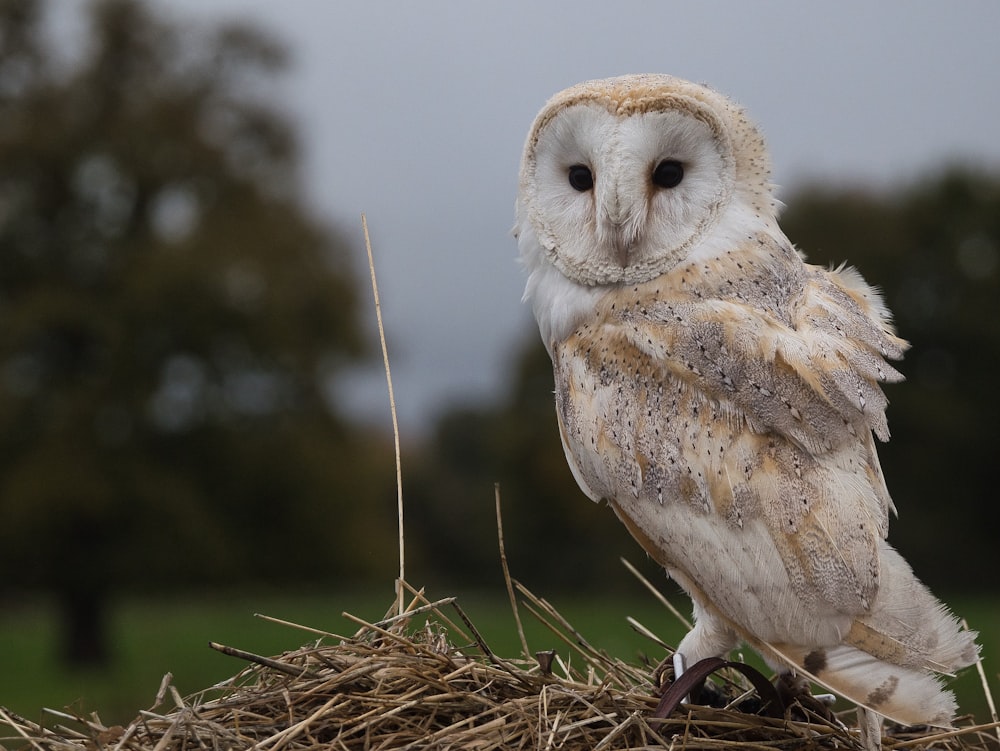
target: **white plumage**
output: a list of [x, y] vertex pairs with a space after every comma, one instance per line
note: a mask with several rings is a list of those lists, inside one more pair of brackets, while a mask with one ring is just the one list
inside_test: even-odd
[[891, 504], [872, 437], [889, 439], [881, 383], [902, 380], [887, 360], [900, 359], [908, 344], [895, 335], [880, 295], [852, 268], [826, 269], [806, 264], [779, 228], [764, 140], [739, 107], [709, 88], [667, 76], [645, 75], [586, 82], [557, 94], [543, 109], [529, 132], [521, 168], [516, 231], [522, 260], [528, 272], [526, 292], [554, 366], [558, 422], [569, 465], [586, 495], [608, 501], [639, 543], [692, 597], [697, 624], [678, 647], [689, 664], [748, 642], [776, 668], [794, 670], [859, 704], [902, 723], [949, 724], [956, 706], [933, 673], [950, 673], [976, 660], [976, 642], [918, 580], [886, 539]]

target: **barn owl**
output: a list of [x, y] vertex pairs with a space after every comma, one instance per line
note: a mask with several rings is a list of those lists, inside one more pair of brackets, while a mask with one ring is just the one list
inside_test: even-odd
[[607, 501], [638, 542], [692, 598], [696, 625], [677, 646], [687, 663], [726, 653], [742, 642], [756, 649], [773, 668], [807, 677], [866, 709], [905, 724], [948, 725], [957, 705], [936, 674], [953, 672], [976, 661], [976, 641], [918, 579], [885, 538], [892, 506], [873, 440], [889, 438], [881, 383], [903, 379], [887, 361], [900, 359], [908, 345], [896, 335], [881, 296], [851, 267], [828, 269], [808, 264], [779, 228], [763, 137], [738, 106], [709, 88], [664, 75], [637, 75], [582, 83], [555, 95], [543, 108], [529, 131], [520, 171], [515, 233], [527, 277], [525, 294], [553, 363], [557, 421], [570, 469], [587, 497]]

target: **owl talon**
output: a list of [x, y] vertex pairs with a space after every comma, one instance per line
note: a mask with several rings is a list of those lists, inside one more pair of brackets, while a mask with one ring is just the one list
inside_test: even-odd
[[834, 718], [831, 711], [837, 697], [831, 693], [812, 693], [810, 683], [803, 676], [789, 672], [780, 674], [775, 681], [775, 687], [786, 706], [797, 704], [828, 719]]
[[672, 657], [672, 662], [674, 673], [674, 681], [678, 680], [686, 670], [686, 662], [683, 654], [675, 651]]
[[[673, 652], [672, 660], [674, 675], [674, 682], [679, 680], [686, 670], [686, 661], [683, 654], [679, 652]], [[690, 695], [688, 694], [681, 699], [681, 703], [690, 703]]]

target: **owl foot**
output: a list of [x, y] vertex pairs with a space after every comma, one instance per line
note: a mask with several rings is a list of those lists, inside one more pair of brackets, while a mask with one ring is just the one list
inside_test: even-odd
[[[674, 672], [674, 683], [678, 682], [682, 677], [686, 671], [686, 661], [683, 654], [675, 651], [672, 657], [672, 661]], [[681, 703], [690, 703], [690, 693], [681, 698]]]
[[829, 721], [836, 721], [832, 712], [832, 707], [836, 700], [836, 696], [830, 693], [812, 694], [809, 682], [801, 676], [790, 672], [779, 674], [774, 684], [778, 694], [786, 707], [793, 707], [797, 705], [806, 716], [810, 714], [822, 717]]

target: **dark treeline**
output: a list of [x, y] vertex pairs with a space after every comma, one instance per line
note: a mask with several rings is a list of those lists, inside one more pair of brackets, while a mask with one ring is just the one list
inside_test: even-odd
[[328, 396], [328, 381], [363, 353], [357, 315], [358, 278], [344, 241], [303, 209], [294, 129], [281, 113], [258, 101], [258, 89], [280, 72], [286, 54], [268, 38], [245, 26], [191, 30], [165, 25], [139, 3], [112, 0], [87, 4], [93, 33], [82, 59], [69, 71], [54, 63], [39, 1], [11, 0], [0, 4], [0, 555], [4, 589], [42, 589], [54, 593], [65, 619], [65, 656], [76, 661], [103, 661], [105, 602], [116, 591], [265, 581], [303, 583], [392, 572], [390, 537], [381, 556], [372, 526], [391, 528], [392, 518], [378, 520], [371, 498], [393, 489], [368, 470], [368, 440], [345, 422]]

